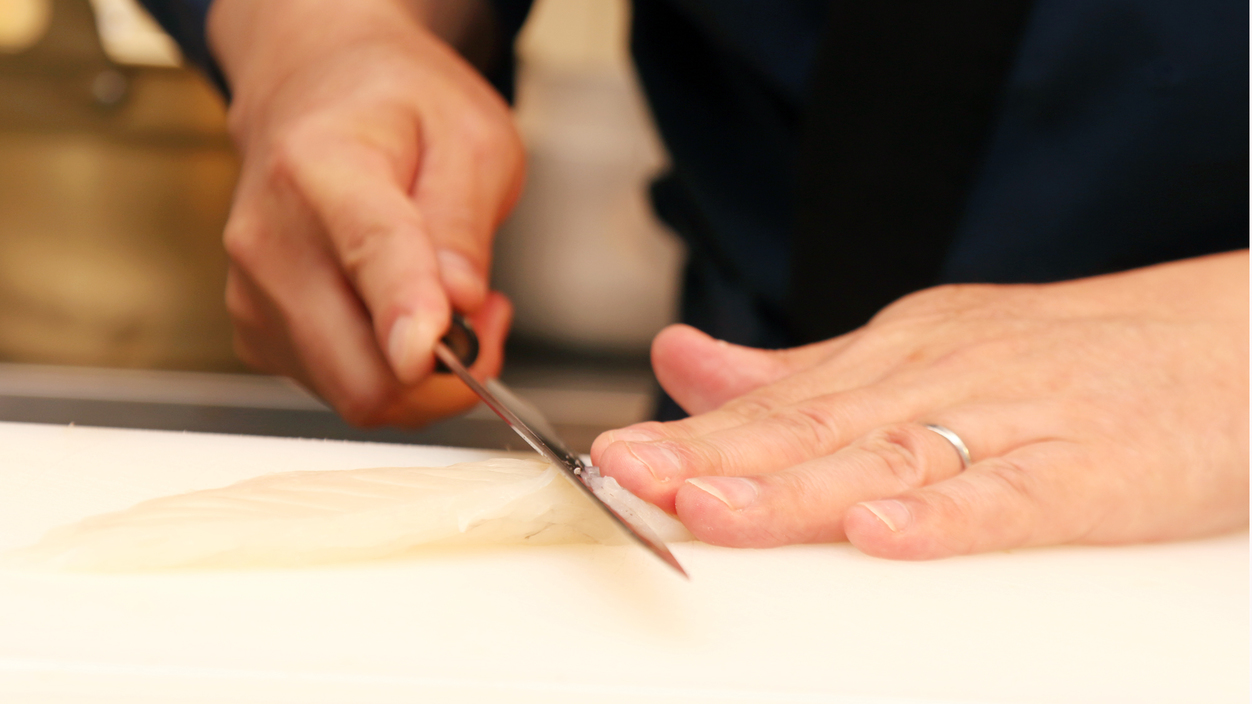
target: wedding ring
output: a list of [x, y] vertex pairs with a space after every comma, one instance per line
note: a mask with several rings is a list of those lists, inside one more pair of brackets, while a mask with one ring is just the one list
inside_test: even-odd
[[955, 432], [948, 428], [937, 424], [925, 424], [924, 427], [939, 435], [949, 442], [957, 451], [961, 459], [963, 470], [969, 467], [972, 461], [969, 449], [962, 439]]

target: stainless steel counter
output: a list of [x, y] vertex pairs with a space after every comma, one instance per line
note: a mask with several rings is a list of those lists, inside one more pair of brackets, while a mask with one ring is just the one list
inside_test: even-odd
[[[416, 430], [358, 428], [348, 425], [318, 399], [287, 379], [261, 375], [136, 370], [16, 364], [0, 364], [0, 420], [9, 421], [331, 439], [455, 446], [494, 449], [524, 449], [524, 443], [482, 405], [463, 415]], [[517, 391], [540, 407], [574, 448], [585, 453], [598, 433], [647, 418], [652, 409], [651, 375], [636, 365], [597, 366], [585, 364], [543, 365], [522, 363], [513, 366], [505, 377]]]

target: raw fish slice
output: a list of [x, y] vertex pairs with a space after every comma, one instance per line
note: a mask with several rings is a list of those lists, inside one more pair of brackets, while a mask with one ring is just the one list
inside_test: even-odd
[[[226, 487], [148, 500], [120, 512], [95, 516], [49, 532], [37, 545], [7, 555], [8, 561], [26, 565], [88, 571], [124, 571], [184, 567], [230, 568], [292, 566], [381, 558], [429, 545], [551, 544], [573, 542], [623, 543], [626, 539], [619, 528], [544, 460], [495, 459], [440, 468], [388, 468], [278, 473], [243, 481]], [[656, 507], [641, 501], [607, 477], [597, 484], [597, 490], [633, 500], [630, 511], [668, 541], [691, 539], [681, 524]]]

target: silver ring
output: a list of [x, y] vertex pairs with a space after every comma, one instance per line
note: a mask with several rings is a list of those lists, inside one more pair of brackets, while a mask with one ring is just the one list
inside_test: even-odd
[[956, 450], [961, 458], [962, 466], [962, 470], [968, 468], [972, 462], [971, 456], [968, 448], [960, 436], [950, 429], [940, 425], [934, 424], [925, 424], [924, 427], [939, 435], [949, 442]]

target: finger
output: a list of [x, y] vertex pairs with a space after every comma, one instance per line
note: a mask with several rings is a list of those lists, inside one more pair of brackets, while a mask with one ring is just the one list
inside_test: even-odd
[[233, 263], [228, 267], [225, 295], [226, 306], [232, 320], [234, 349], [237, 356], [248, 366], [263, 372], [292, 377], [309, 388], [309, 380], [301, 377], [302, 373], [293, 350], [287, 340], [281, 317], [247, 274], [247, 273]]
[[778, 472], [731, 478], [711, 476], [690, 479], [678, 489], [675, 506], [680, 517], [702, 529], [691, 528], [703, 540], [730, 545], [763, 545], [841, 539], [844, 528], [843, 516], [854, 504], [894, 496], [911, 488], [927, 486], [954, 476], [962, 470], [963, 457], [949, 440], [924, 426], [933, 421], [958, 434], [974, 459], [1002, 456], [1023, 447], [1045, 442], [1058, 435], [1065, 419], [1051, 405], [1034, 403], [977, 403], [954, 407], [940, 413], [920, 414], [917, 422], [888, 424], [871, 430], [844, 449]]
[[807, 369], [831, 356], [838, 346], [828, 342], [785, 350], [765, 350], [736, 345], [714, 338], [690, 326], [678, 324], [667, 327], [658, 334], [652, 344], [651, 353], [653, 368], [663, 389], [689, 413], [698, 414], [714, 410], [728, 400], [782, 379], [791, 374]]
[[316, 228], [316, 224], [302, 220], [301, 209], [293, 206], [291, 194], [266, 190], [257, 202], [245, 198], [237, 203], [227, 227], [226, 242], [232, 261], [227, 300], [235, 327], [236, 346], [243, 359], [268, 371], [294, 377], [328, 402], [350, 422], [360, 425], [377, 424], [377, 416], [399, 385], [380, 351], [366, 310], [328, 251], [315, 246], [291, 246], [287, 240], [288, 230], [262, 232], [260, 223], [280, 222], [290, 227]]
[[[479, 403], [478, 397], [458, 378], [450, 374], [433, 374], [414, 386], [405, 388], [395, 401], [381, 416], [387, 424], [408, 427], [415, 427], [468, 410]], [[512, 317], [512, 305], [501, 293], [491, 293], [476, 315], [470, 319], [480, 342], [479, 356], [469, 371], [475, 378], [482, 380], [498, 376], [502, 367], [504, 344]]]
[[[289, 279], [296, 288], [306, 286], [305, 272], [321, 267], [337, 268], [333, 261], [319, 246], [307, 248], [286, 241], [284, 236], [294, 230], [306, 230], [320, 234], [320, 227], [291, 193], [257, 187], [255, 173], [245, 170], [224, 232], [224, 243], [229, 259], [225, 296], [225, 303], [232, 322], [235, 352], [244, 363], [261, 371], [293, 378], [311, 390], [316, 390], [291, 342], [286, 313], [281, 310], [279, 302], [266, 291], [272, 288], [280, 293]], [[282, 228], [271, 227], [271, 223], [282, 223]]]
[[[227, 290], [236, 328], [236, 346], [241, 358], [255, 368], [291, 377], [328, 400], [338, 395], [321, 379], [316, 379], [306, 370], [307, 364], [287, 341], [289, 337], [274, 334], [282, 324], [280, 316], [272, 312], [257, 288], [244, 273], [233, 266], [228, 276]], [[397, 386], [393, 394], [379, 393], [378, 398], [395, 397], [384, 408], [372, 410], [370, 419], [356, 418], [358, 424], [418, 427], [469, 409], [478, 403], [478, 398], [460, 380], [448, 375], [431, 375], [416, 385], [401, 389]], [[503, 364], [503, 348], [512, 316], [512, 304], [501, 294], [494, 292], [471, 320], [480, 340], [480, 353], [470, 371], [477, 378], [484, 379], [498, 375]], [[341, 402], [331, 401], [338, 408]]]
[[[1010, 449], [997, 444], [988, 449], [985, 443], [1053, 430], [1059, 431], [1059, 419], [1040, 403], [1023, 410], [1015, 405], [981, 403], [973, 407], [962, 407], [936, 417], [930, 410], [969, 395], [964, 380], [952, 375], [924, 383], [895, 381], [815, 398], [781, 408], [755, 420], [706, 434], [643, 441], [619, 440], [604, 447], [595, 461], [603, 472], [640, 497], [666, 509], [674, 505], [675, 495], [688, 478], [707, 476], [748, 476], [781, 470], [837, 451], [878, 427], [902, 421], [919, 420], [979, 429], [978, 440], [970, 450], [985, 453]], [[984, 427], [1002, 427], [1024, 414], [1033, 418], [1033, 426], [983, 433]]]
[[[862, 341], [861, 333], [852, 333], [847, 336], [792, 350], [769, 351], [733, 346], [725, 347], [731, 366], [755, 355], [767, 356], [771, 361], [756, 363], [767, 372], [753, 372], [747, 379], [767, 380], [764, 385], [725, 401], [716, 409], [680, 420], [664, 423], [646, 422], [607, 432], [598, 437], [592, 448], [592, 460], [598, 463], [600, 454], [614, 442], [629, 441], [683, 440], [738, 427], [781, 412], [792, 406], [799, 406], [812, 400], [816, 388], [827, 394], [836, 394], [866, 386], [881, 381], [888, 367], [880, 361], [877, 365], [861, 366], [838, 363]], [[718, 383], [719, 374], [715, 361], [707, 378], [712, 386]], [[778, 380], [768, 383], [769, 375], [779, 376]], [[734, 375], [735, 371], [727, 371], [724, 376]], [[658, 377], [667, 372], [658, 371]]]
[[[702, 433], [741, 424], [770, 411], [775, 403], [782, 405], [783, 400], [798, 400], [800, 394], [792, 393], [785, 381], [790, 375], [806, 370], [836, 354], [849, 343], [847, 339], [839, 338], [812, 345], [784, 350], [763, 350], [736, 345], [715, 339], [688, 325], [671, 325], [659, 333], [652, 346], [652, 364], [662, 387], [689, 412], [700, 414], [684, 420], [668, 423], [645, 422], [606, 432], [597, 437], [591, 449], [592, 462], [599, 462], [599, 455], [613, 442], [627, 440], [640, 441], [697, 436]], [[769, 401], [752, 397], [724, 408], [720, 407], [755, 390], [776, 383], [785, 385], [772, 390]], [[811, 385], [805, 383], [804, 388], [811, 392]]]
[[688, 479], [676, 493], [676, 514], [698, 539], [711, 544], [740, 547], [768, 547], [797, 543], [838, 541], [844, 539], [843, 516], [849, 507], [861, 501], [892, 495], [957, 475], [963, 465], [946, 440], [918, 424], [904, 423], [879, 428], [837, 453], [809, 461], [782, 471], [747, 477], [703, 477]]
[[649, 439], [689, 437], [741, 425], [812, 397], [817, 389], [830, 393], [864, 387], [890, 380], [911, 383], [924, 383], [934, 376], [950, 376], [972, 390], [986, 389], [986, 361], [953, 346], [951, 340], [920, 337], [916, 325], [886, 323], [868, 326], [831, 340], [796, 349], [773, 351], [713, 345], [710, 338], [693, 339], [698, 333], [676, 341], [667, 340], [659, 359], [653, 354], [658, 377], [666, 379], [673, 392], [699, 403], [706, 393], [708, 405], [718, 404], [716, 409], [665, 425], [647, 424], [618, 431], [617, 439]]
[[676, 492], [692, 477], [760, 475], [784, 469], [837, 451], [874, 429], [904, 419], [909, 419], [933, 405], [943, 395], [933, 388], [877, 386], [814, 398], [783, 408], [756, 420], [723, 430], [681, 439], [666, 439], [642, 442], [618, 441], [605, 448], [597, 463], [603, 472], [640, 497], [668, 510], [673, 510]]
[[464, 109], [449, 117], [435, 116], [429, 119], [425, 131], [429, 136], [412, 196], [426, 223], [426, 232], [435, 250], [442, 281], [456, 308], [467, 311], [477, 310], [485, 298], [494, 233], [515, 203], [521, 192], [524, 169], [524, 151], [508, 110], [493, 91], [483, 91], [490, 94], [477, 102], [486, 104]]
[[387, 155], [354, 142], [338, 141], [323, 134], [315, 148], [308, 139], [298, 143], [304, 148], [290, 172], [306, 202], [323, 225], [342, 268], [369, 313], [377, 346], [385, 351], [393, 372], [402, 382], [411, 383], [425, 376], [433, 366], [432, 345], [448, 328], [451, 308], [443, 287], [439, 264], [426, 230], [426, 225], [401, 180], [405, 177]]
[[293, 375], [306, 383], [352, 425], [371, 426], [384, 422], [379, 415], [399, 388], [399, 383], [378, 350], [367, 315], [345, 280], [335, 272], [323, 270], [305, 271], [305, 283], [288, 293], [299, 298], [302, 304], [317, 315], [289, 315], [285, 317], [286, 336], [296, 361]]
[[1086, 447], [1062, 440], [1027, 445], [1016, 451], [976, 463], [959, 476], [937, 484], [851, 507], [845, 516], [845, 531], [850, 541], [867, 554], [896, 559], [929, 559], [1018, 547], [1076, 542], [1088, 534], [1107, 508], [1125, 501], [1114, 487], [1103, 480]]

